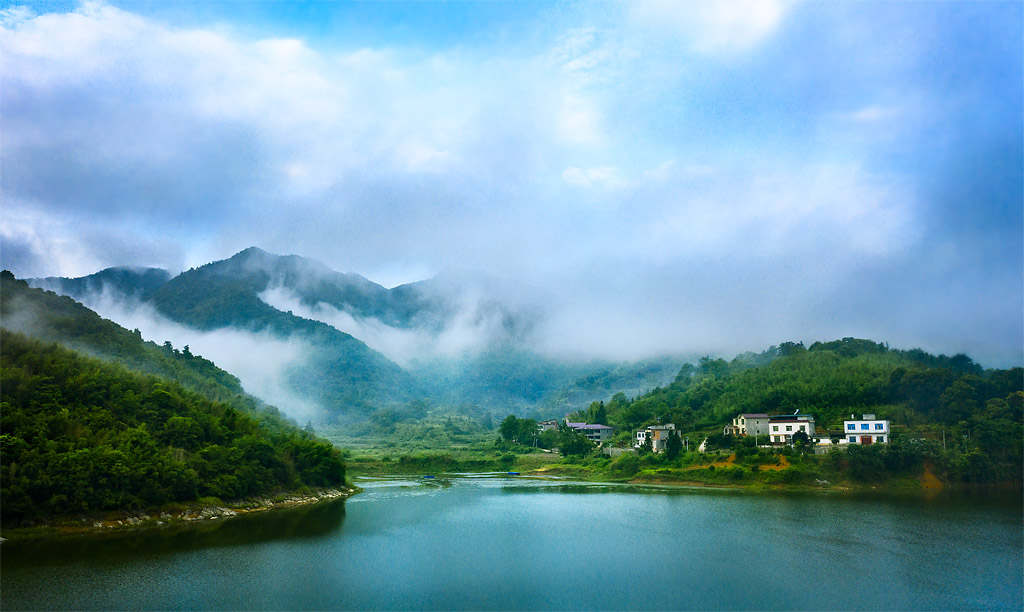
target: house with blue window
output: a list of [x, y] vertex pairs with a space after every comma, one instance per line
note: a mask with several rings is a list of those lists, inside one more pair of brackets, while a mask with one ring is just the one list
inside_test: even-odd
[[866, 445], [875, 444], [887, 444], [890, 439], [890, 426], [888, 420], [876, 419], [874, 414], [863, 414], [860, 420], [854, 419], [854, 415], [850, 414], [850, 420], [844, 420], [844, 438], [841, 443]]

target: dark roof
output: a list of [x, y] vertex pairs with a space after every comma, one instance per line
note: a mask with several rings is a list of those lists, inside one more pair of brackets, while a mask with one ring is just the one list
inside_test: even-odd
[[604, 425], [597, 424], [575, 423], [567, 423], [568, 426], [573, 429], [594, 429], [598, 430], [603, 429], [612, 429], [611, 427]]
[[739, 415], [746, 418], [769, 418], [769, 415], [761, 413], [746, 413], [746, 414]]

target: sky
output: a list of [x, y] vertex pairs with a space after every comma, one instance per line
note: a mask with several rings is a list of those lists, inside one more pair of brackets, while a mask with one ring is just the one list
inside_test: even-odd
[[432, 2], [64, 2], [0, 3], [0, 264], [20, 276], [78, 276], [116, 265], [159, 266], [175, 272], [225, 258], [251, 245], [274, 253], [303, 255], [391, 287], [454, 268], [479, 270], [528, 284], [557, 297], [547, 342], [593, 355], [637, 357], [668, 351], [732, 355], [786, 341], [826, 341], [850, 335], [949, 355], [963, 351], [990, 368], [1024, 364], [1024, 4], [1017, 2], [734, 2], [724, 3]]

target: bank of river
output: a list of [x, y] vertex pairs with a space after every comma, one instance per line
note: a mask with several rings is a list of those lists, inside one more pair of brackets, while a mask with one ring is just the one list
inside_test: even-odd
[[201, 527], [3, 544], [0, 571], [3, 609], [490, 609], [513, 610], [554, 609], [812, 609], [1022, 609], [1021, 499], [947, 496], [908, 499], [849, 493], [757, 493], [733, 490], [607, 484], [503, 475], [437, 475], [430, 479], [395, 476], [355, 480], [364, 492], [346, 500], [239, 516], [226, 521], [200, 521]]
[[90, 533], [137, 530], [150, 528], [173, 527], [200, 522], [231, 518], [247, 514], [287, 508], [347, 498], [357, 492], [357, 487], [311, 488], [303, 492], [282, 493], [272, 496], [260, 496], [227, 502], [211, 498], [199, 501], [168, 505], [162, 508], [125, 511], [116, 511], [80, 517], [61, 517], [50, 520], [39, 520], [36, 524], [2, 530], [3, 540], [17, 540], [74, 536]]

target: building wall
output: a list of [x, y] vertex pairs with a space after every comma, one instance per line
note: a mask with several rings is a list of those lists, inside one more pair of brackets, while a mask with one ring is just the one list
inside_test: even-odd
[[890, 428], [888, 420], [872, 419], [862, 419], [860, 420], [846, 420], [843, 427], [844, 437], [844, 443], [851, 444], [887, 444], [890, 440]]
[[801, 430], [806, 433], [809, 439], [813, 438], [815, 432], [814, 421], [809, 419], [805, 420], [799, 420], [771, 421], [769, 424], [769, 430], [770, 442], [775, 443], [790, 443], [793, 435]]

